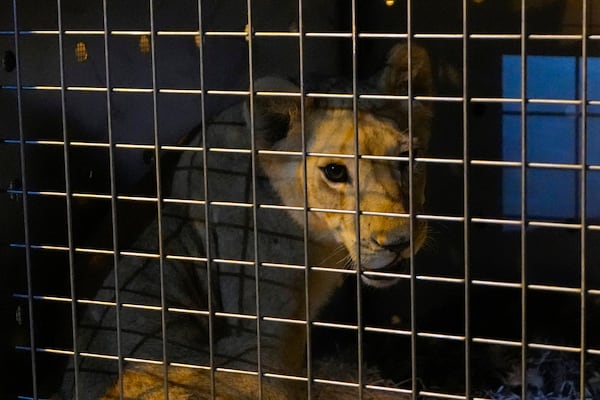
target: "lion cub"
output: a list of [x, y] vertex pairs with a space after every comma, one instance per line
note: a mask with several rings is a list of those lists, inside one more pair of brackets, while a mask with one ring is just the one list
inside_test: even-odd
[[[408, 133], [407, 83], [410, 78], [415, 94], [431, 94], [431, 69], [426, 51], [413, 45], [409, 74], [407, 46], [393, 46], [383, 70], [369, 82], [374, 85], [361, 93], [386, 95], [360, 97], [356, 116], [350, 102], [306, 97], [303, 108], [299, 97], [256, 95], [251, 108], [245, 107], [247, 128], [220, 130], [214, 126], [208, 127], [205, 147], [221, 150], [183, 154], [174, 175], [171, 198], [209, 199], [208, 205], [170, 204], [164, 207], [162, 228], [166, 255], [161, 269], [156, 260], [125, 258], [119, 266], [119, 304], [144, 304], [144, 311], [130, 307], [89, 310], [79, 331], [79, 351], [111, 355], [119, 343], [121, 360], [109, 362], [101, 357], [79, 357], [77, 386], [72, 372], [64, 379], [63, 394], [70, 398], [78, 385], [80, 398], [118, 399], [121, 391], [126, 399], [162, 399], [167, 389], [171, 399], [245, 399], [287, 399], [306, 398], [306, 382], [274, 377], [284, 375], [304, 375], [307, 327], [304, 321], [313, 319], [346, 275], [334, 270], [355, 269], [366, 286], [385, 287], [397, 282], [393, 272], [402, 272], [408, 258], [422, 246], [426, 236], [426, 221], [414, 220], [411, 228], [408, 212], [418, 213], [424, 205], [425, 172], [419, 163], [414, 163], [410, 177], [408, 156], [427, 149], [430, 127], [429, 105], [412, 102], [412, 134]], [[258, 79], [254, 88], [256, 92], [277, 91], [300, 92], [297, 87], [281, 78]], [[354, 389], [314, 389], [313, 398], [353, 398]], [[115, 274], [108, 277], [96, 300], [115, 303]], [[156, 223], [139, 242], [146, 247], [155, 246]], [[254, 169], [252, 154], [221, 149], [251, 149], [253, 139], [259, 168]], [[383, 392], [365, 398], [383, 399], [396, 398]], [[120, 337], [115, 336], [117, 315], [123, 331]], [[223, 202], [248, 204], [244, 207], [225, 206]], [[247, 374], [226, 372], [231, 369], [246, 370]], [[306, 272], [304, 265], [319, 267]], [[195, 143], [202, 146], [200, 136]]]

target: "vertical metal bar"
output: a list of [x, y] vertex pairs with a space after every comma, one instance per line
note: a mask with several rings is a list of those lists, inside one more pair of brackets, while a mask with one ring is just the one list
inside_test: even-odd
[[210, 218], [210, 204], [208, 174], [208, 163], [209, 149], [207, 137], [206, 116], [206, 95], [204, 75], [204, 35], [202, 11], [202, 0], [198, 0], [197, 6], [198, 10], [199, 50], [199, 67], [201, 96], [200, 100], [201, 122], [201, 130], [203, 153], [203, 170], [205, 206], [204, 212], [205, 224], [205, 244], [207, 291], [208, 325], [210, 390], [211, 400], [216, 398], [215, 374], [214, 355], [214, 318], [212, 278], [212, 266]]
[[412, 24], [412, 0], [407, 0], [407, 50], [408, 54], [407, 61], [407, 98], [407, 115], [409, 142], [409, 158], [408, 162], [409, 192], [409, 220], [410, 252], [410, 307], [411, 329], [411, 396], [412, 400], [417, 400], [418, 396], [417, 375], [417, 337], [416, 310], [416, 273], [414, 257], [414, 233], [415, 223], [413, 191], [414, 181], [414, 164], [413, 137], [413, 96], [412, 69], [412, 41], [413, 37]]
[[463, 209], [464, 223], [463, 227], [464, 275], [464, 313], [465, 323], [464, 328], [465, 342], [465, 399], [471, 399], [471, 365], [470, 361], [471, 357], [470, 352], [471, 348], [470, 309], [470, 286], [471, 282], [470, 265], [470, 256], [469, 252], [470, 244], [470, 225], [469, 196], [469, 120], [468, 71], [468, 35], [469, 31], [468, 26], [468, 0], [463, 0], [462, 6], [463, 32], [462, 55], [463, 71], [462, 78], [463, 82], [462, 93], [463, 98], [462, 107], [463, 129]]
[[112, 86], [110, 76], [110, 39], [108, 19], [108, 0], [103, 0], [102, 6], [104, 34], [103, 38], [104, 42], [105, 75], [106, 83], [107, 129], [108, 134], [109, 152], [110, 183], [111, 197], [111, 216], [113, 248], [113, 263], [115, 295], [115, 315], [117, 346], [118, 380], [120, 399], [123, 399], [124, 388], [122, 379], [123, 375], [123, 358], [121, 342], [121, 322], [120, 318], [121, 304], [120, 298], [119, 263], [118, 209], [116, 178], [115, 144], [112, 126]]
[[580, 97], [581, 111], [580, 162], [582, 167], [580, 173], [580, 216], [581, 220], [580, 237], [580, 283], [581, 287], [580, 298], [580, 375], [579, 389], [580, 398], [584, 399], [586, 391], [586, 312], [587, 307], [586, 303], [587, 289], [586, 279], [587, 271], [586, 255], [587, 243], [587, 165], [587, 104], [588, 96], [587, 92], [588, 78], [588, 66], [587, 39], [588, 31], [587, 27], [588, 19], [588, 0], [582, 0], [582, 28], [581, 57], [581, 93]]
[[[73, 342], [75, 370], [77, 370], [77, 360], [78, 356], [77, 345], [77, 312], [76, 301], [75, 278], [75, 254], [73, 234], [72, 199], [72, 192], [70, 178], [70, 173], [69, 136], [67, 124], [66, 99], [65, 67], [64, 44], [64, 31], [62, 19], [62, 5], [61, 0], [57, 0], [57, 15], [59, 50], [60, 91], [61, 105], [61, 112], [63, 143], [64, 170], [66, 201], [67, 233], [69, 268], [69, 275], [71, 295], [71, 309], [73, 328]], [[78, 398], [78, 389], [76, 380], [76, 398]]]
[[256, 310], [257, 352], [258, 396], [259, 400], [263, 398], [263, 376], [262, 357], [261, 334], [261, 320], [262, 316], [260, 310], [260, 272], [258, 236], [257, 217], [257, 209], [258, 207], [256, 195], [257, 191], [257, 152], [255, 136], [254, 107], [254, 94], [253, 45], [252, 0], [247, 0], [248, 52], [249, 100], [250, 128], [251, 140], [251, 159], [252, 189], [253, 236], [255, 276]]
[[163, 237], [162, 218], [162, 212], [163, 198], [161, 174], [159, 125], [158, 124], [158, 94], [159, 90], [157, 80], [156, 53], [155, 5], [154, 0], [149, 0], [150, 24], [151, 66], [152, 74], [153, 121], [154, 139], [154, 150], [157, 199], [157, 223], [159, 255], [160, 291], [161, 306], [162, 348], [165, 400], [169, 399], [169, 385], [168, 380], [169, 366], [167, 350], [166, 310], [164, 272], [165, 257]]
[[364, 386], [363, 383], [363, 332], [362, 309], [362, 280], [361, 276], [362, 272], [360, 222], [361, 211], [360, 204], [360, 171], [359, 169], [360, 151], [358, 117], [358, 94], [357, 47], [358, 30], [357, 23], [357, 0], [352, 0], [351, 4], [352, 30], [352, 104], [354, 136], [354, 150], [355, 190], [355, 224], [356, 246], [356, 260], [357, 264], [356, 269], [356, 294], [357, 316], [357, 368], [358, 400], [363, 399]]
[[307, 400], [312, 398], [313, 377], [312, 362], [312, 336], [311, 332], [312, 318], [310, 307], [310, 272], [309, 255], [308, 200], [308, 188], [307, 179], [308, 175], [307, 166], [307, 156], [308, 152], [305, 121], [305, 99], [304, 62], [304, 51], [303, 0], [298, 0], [299, 52], [299, 73], [300, 99], [300, 121], [301, 127], [303, 182], [303, 209], [304, 215], [303, 244], [305, 275], [305, 301], [306, 333], [306, 365], [307, 387]]
[[520, 77], [521, 81], [520, 94], [521, 118], [520, 134], [521, 146], [520, 161], [521, 159], [521, 175], [520, 190], [521, 194], [520, 203], [521, 220], [520, 227], [520, 241], [521, 255], [520, 259], [521, 277], [521, 360], [521, 399], [527, 398], [527, 328], [526, 318], [527, 314], [527, 263], [526, 259], [527, 231], [527, 128], [527, 49], [526, 0], [521, 0], [520, 26], [521, 34], [521, 72]]
[[[34, 324], [33, 290], [32, 277], [31, 245], [29, 229], [29, 200], [26, 167], [26, 153], [25, 149], [26, 143], [23, 120], [23, 109], [21, 71], [20, 44], [20, 32], [18, 20], [18, 0], [13, 0], [12, 6], [13, 10], [14, 42], [15, 50], [16, 66], [15, 70], [16, 74], [17, 96], [17, 115], [19, 131], [19, 149], [21, 176], [24, 238], [25, 246], [25, 258], [27, 287], [28, 311], [29, 317], [28, 321], [29, 327], [30, 354], [32, 383], [32, 394], [34, 399], [38, 399], [38, 389], [36, 367], [36, 344]], [[74, 380], [77, 382], [77, 373]]]

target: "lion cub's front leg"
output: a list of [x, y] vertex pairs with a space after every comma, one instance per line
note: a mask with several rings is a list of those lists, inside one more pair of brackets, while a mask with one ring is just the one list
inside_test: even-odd
[[[122, 377], [122, 382], [117, 382], [102, 399], [107, 400], [120, 399], [121, 385], [124, 399], [147, 400], [163, 400], [165, 395], [164, 367], [160, 365], [142, 365], [127, 368]], [[168, 391], [169, 399], [186, 400], [198, 400], [211, 399], [212, 387], [210, 372], [205, 369], [170, 367], [168, 371]], [[277, 350], [276, 371], [285, 375], [301, 376], [305, 369], [306, 339], [306, 327], [293, 324], [284, 329], [281, 337], [280, 346]], [[217, 371], [214, 375], [215, 398], [221, 400], [248, 400], [258, 398], [259, 384], [259, 376]], [[311, 271], [309, 280], [310, 310], [310, 319], [313, 319], [327, 302], [342, 281], [342, 274], [333, 272]], [[301, 382], [263, 377], [261, 387], [262, 397], [267, 400], [290, 400], [305, 397], [304, 386]], [[301, 303], [293, 316], [296, 320], [306, 320], [305, 305]]]
[[[129, 400], [165, 400], [164, 368], [160, 365], [145, 365], [129, 368], [122, 376], [123, 398]], [[197, 369], [178, 367], [170, 367], [168, 371], [168, 398], [172, 400], [205, 400], [212, 399], [211, 379], [209, 371]], [[214, 379], [215, 387], [215, 399], [220, 400], [249, 400], [258, 398], [258, 376], [247, 375], [220, 371], [215, 373]], [[292, 399], [289, 393], [282, 387], [278, 385], [273, 381], [263, 379], [262, 386], [262, 398], [266, 400], [273, 400]], [[116, 383], [101, 400], [115, 400], [120, 399], [120, 384]]]

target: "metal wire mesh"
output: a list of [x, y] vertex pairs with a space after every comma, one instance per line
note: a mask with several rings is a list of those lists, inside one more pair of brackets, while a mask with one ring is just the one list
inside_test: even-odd
[[[597, 125], [600, 102], [595, 64], [600, 36], [600, 12], [594, 1], [519, 1], [496, 6], [484, 1], [425, 2], [379, 2], [403, 16], [388, 32], [371, 29], [388, 9], [371, 12], [367, 23], [361, 19], [371, 5], [357, 1], [326, 6], [322, 12], [343, 11], [344, 26], [312, 31], [309, 19], [320, 12], [318, 2], [299, 1], [285, 7], [297, 23], [288, 30], [263, 22], [261, 14], [277, 13], [277, 5], [250, 1], [228, 6], [236, 11], [229, 22], [215, 5], [191, 2], [172, 15], [193, 14], [178, 25], [177, 18], [160, 18], [179, 7], [148, 0], [131, 7], [140, 17], [114, 17], [125, 11], [106, 0], [74, 13], [72, 3], [59, 0], [44, 6], [52, 22], [35, 24], [35, 3], [3, 1], [0, 38], [5, 46], [0, 104], [7, 105], [0, 147], [17, 160], [5, 173], [19, 176], [2, 194], [19, 219], [1, 243], [16, 276], [8, 297], [18, 316], [12, 356], [22, 378], [9, 393], [12, 399], [48, 398], [61, 380], [47, 370], [57, 359], [77, 366], [84, 359], [108, 360], [117, 366], [118, 378], [132, 365], [155, 365], [161, 368], [164, 392], [170, 390], [169, 367], [208, 372], [207, 398], [219, 398], [218, 373], [257, 378], [256, 398], [270, 398], [265, 387], [270, 380], [303, 383], [306, 398], [319, 398], [327, 387], [352, 389], [352, 398], [365, 399], [392, 394], [403, 398], [504, 399], [507, 379], [480, 385], [481, 374], [492, 374], [480, 363], [491, 364], [494, 352], [518, 350], [499, 375], [513, 377], [513, 396], [532, 397], [532, 367], [541, 354], [567, 354], [559, 364], [576, 363], [569, 380], [578, 386], [562, 397], [598, 398], [600, 345], [596, 320], [600, 299], [600, 258], [596, 251], [600, 228], [597, 199], [600, 164]], [[261, 155], [301, 160], [301, 176], [308, 178], [307, 159], [347, 159], [358, 172], [362, 161], [399, 162], [408, 164], [408, 204], [406, 212], [317, 207], [309, 204], [307, 179], [303, 179], [304, 197], [295, 205], [261, 202], [258, 160]], [[373, 216], [409, 220], [411, 260], [405, 273], [311, 266], [309, 217], [317, 213], [353, 216], [358, 260], [361, 256], [361, 218]], [[409, 146], [407, 154], [386, 156], [362, 154], [359, 145], [359, 112], [361, 103], [380, 100], [406, 104], [408, 143], [413, 143], [415, 103], [434, 106], [431, 151], [422, 155]], [[408, 71], [414, 70], [411, 48], [425, 44], [436, 68], [437, 93], [419, 94], [409, 73], [405, 94], [368, 93], [359, 86], [362, 70], [372, 68], [365, 43], [391, 44], [406, 42]], [[309, 147], [306, 101], [348, 101], [353, 114], [353, 151], [344, 154], [313, 152]], [[301, 146], [293, 150], [261, 149], [257, 144], [256, 101], [271, 99], [300, 99]], [[535, 160], [531, 146], [531, 117], [543, 107], [573, 116], [574, 161]], [[261, 259], [261, 214], [272, 210], [302, 214], [301, 240], [304, 263]], [[532, 94], [531, 56], [551, 54], [576, 58], [575, 96], [539, 97]], [[265, 314], [261, 278], [266, 270], [298, 272], [303, 284], [303, 316]], [[269, 324], [300, 327], [307, 338], [304, 374], [272, 371], [267, 364]], [[574, 212], [567, 218], [537, 213], [531, 186], [537, 172], [573, 173]], [[116, 289], [126, 283], [119, 269], [125, 259], [157, 262], [157, 302], [143, 302], [113, 289], [113, 299], [94, 296], [107, 273]], [[250, 257], [219, 257], [211, 213], [246, 209], [251, 222]], [[190, 309], [171, 303], [166, 293], [171, 262], [190, 263], [206, 271], [205, 308]], [[309, 72], [317, 43], [330, 40], [348, 51], [338, 58], [350, 80], [349, 90], [329, 91], [311, 87]], [[263, 41], [292, 41], [298, 59], [281, 63], [296, 64], [298, 91], [256, 89], [255, 82], [272, 61]], [[172, 315], [194, 316], [205, 322], [206, 363], [179, 361], [168, 346]], [[212, 192], [209, 159], [220, 155], [244, 158], [248, 163], [248, 198], [225, 200]], [[248, 368], [229, 367], [218, 360], [216, 345], [224, 319], [251, 331], [256, 341], [256, 363]], [[165, 206], [194, 208], [201, 224], [203, 253], [170, 253], [166, 245], [171, 234]], [[80, 349], [79, 326], [83, 306], [114, 311], [115, 351], [104, 353]], [[215, 303], [221, 289], [214, 283], [227, 265], [243, 268], [254, 280], [253, 312], [232, 312]], [[333, 273], [349, 277], [343, 291], [353, 299], [350, 313], [335, 303], [328, 318], [311, 313], [310, 275], [316, 272]], [[122, 350], [128, 331], [126, 312], [152, 312], [157, 321], [161, 358], [138, 357]], [[249, 147], [210, 144], [209, 129], [220, 124], [239, 130], [243, 121], [219, 119], [218, 113], [243, 100], [249, 105]], [[203, 197], [170, 196], [170, 170], [178, 168], [171, 157], [200, 157]], [[317, 368], [323, 337], [350, 334], [338, 347], [352, 347], [351, 378], [330, 378], [322, 371], [347, 362]], [[448, 232], [434, 240], [453, 239], [436, 250], [415, 249], [415, 226], [422, 220]], [[417, 164], [429, 167], [429, 196], [448, 196], [427, 201], [433, 205], [418, 213], [414, 200], [414, 170]], [[129, 214], [156, 220], [154, 246], [139, 247], [123, 241], [140, 234]], [[171, 48], [184, 48], [195, 78], [169, 79], [163, 71], [174, 72], [162, 55], [171, 54], [170, 64], [179, 62]], [[506, 156], [508, 140], [497, 126], [510, 111], [518, 117], [517, 158]], [[402, 290], [373, 294], [359, 277], [398, 278]], [[42, 132], [29, 121], [42, 114], [31, 105], [53, 103], [54, 131]], [[544, 267], [564, 244], [568, 267], [546, 280]], [[517, 174], [517, 212], [507, 212], [503, 197], [511, 190], [505, 170]], [[92, 118], [102, 121], [96, 135], [80, 133], [73, 119]], [[122, 70], [136, 54], [144, 57], [145, 70], [129, 71], [133, 76], [123, 80]], [[88, 240], [83, 232], [101, 224], [96, 214], [104, 214], [104, 240]], [[120, 127], [122, 111], [139, 106], [135, 113], [143, 132], [134, 132], [135, 121]], [[76, 169], [90, 165], [77, 157], [78, 151], [103, 167], [93, 167], [83, 185]], [[73, 368], [74, 398], [88, 398], [78, 370]], [[229, 59], [241, 60], [238, 72], [244, 83], [227, 80]], [[518, 56], [518, 76], [505, 76], [507, 54]], [[442, 21], [446, 6], [452, 21], [437, 31], [423, 16]], [[477, 18], [506, 10], [488, 30]], [[83, 65], [98, 56], [95, 72], [75, 70], [73, 59]], [[405, 299], [403, 319], [397, 316], [396, 304], [385, 304], [386, 314], [377, 302], [395, 303], [397, 298]], [[499, 89], [506, 79], [517, 80], [518, 94]], [[67, 15], [94, 15], [93, 22], [77, 24]], [[531, 313], [539, 313], [553, 329], [530, 322]], [[104, 169], [103, 181], [95, 188], [91, 172]], [[355, 204], [360, 204], [359, 174], [355, 175]], [[200, 121], [191, 131], [199, 139], [186, 142], [184, 132]], [[369, 364], [383, 365], [374, 380]], [[48, 171], [44, 160], [54, 160], [56, 171]], [[568, 302], [564, 314], [550, 308]], [[38, 210], [59, 210], [51, 219]], [[49, 327], [54, 317], [67, 327]], [[512, 269], [505, 272], [500, 264], [508, 259]], [[38, 71], [45, 61], [50, 67], [48, 73]], [[135, 186], [146, 172], [146, 185]], [[86, 110], [87, 95], [95, 108]], [[554, 312], [567, 320], [552, 321]], [[569, 238], [566, 245], [552, 235]], [[507, 325], [509, 333], [492, 328]], [[386, 363], [386, 354], [400, 354]], [[552, 255], [536, 259], [544, 250]], [[492, 91], [486, 81], [495, 80]]]

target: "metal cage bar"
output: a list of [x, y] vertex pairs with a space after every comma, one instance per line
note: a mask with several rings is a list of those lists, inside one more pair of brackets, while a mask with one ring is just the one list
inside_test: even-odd
[[579, 346], [580, 350], [579, 369], [579, 392], [583, 398], [587, 390], [586, 383], [586, 378], [587, 374], [586, 367], [587, 355], [585, 350], [587, 343], [587, 324], [586, 320], [587, 314], [587, 289], [587, 233], [587, 167], [587, 152], [588, 114], [587, 110], [588, 86], [588, 50], [587, 46], [588, 4], [587, 0], [582, 0], [581, 21], [582, 32], [581, 43], [581, 117], [579, 137], [580, 143], [580, 160], [582, 168], [579, 172], [580, 176], [580, 205], [579, 203], [581, 224], [580, 233], [580, 290], [580, 341]]
[[258, 217], [257, 212], [258, 208], [257, 199], [257, 177], [258, 171], [256, 130], [255, 121], [254, 82], [255, 77], [254, 70], [253, 30], [254, 28], [252, 6], [252, 0], [247, 0], [246, 4], [247, 12], [247, 27], [248, 31], [247, 35], [248, 59], [249, 97], [248, 103], [250, 119], [249, 124], [250, 131], [251, 169], [252, 205], [253, 237], [254, 263], [253, 264], [255, 276], [255, 289], [256, 325], [257, 363], [258, 391], [257, 395], [259, 400], [262, 400], [264, 395], [263, 386], [263, 364], [262, 360], [261, 313], [260, 294], [259, 290], [260, 286], [260, 274], [258, 231]]
[[38, 377], [36, 367], [36, 340], [34, 328], [35, 324], [34, 311], [34, 304], [32, 278], [32, 272], [30, 228], [29, 205], [29, 197], [27, 193], [28, 183], [26, 168], [28, 166], [25, 148], [25, 136], [23, 114], [23, 102], [22, 98], [20, 45], [19, 20], [17, 0], [13, 0], [12, 5], [12, 17], [14, 29], [14, 43], [16, 63], [15, 69], [16, 75], [16, 80], [17, 114], [19, 134], [19, 139], [18, 143], [19, 147], [20, 169], [21, 186], [23, 193], [22, 198], [25, 260], [27, 287], [27, 294], [23, 296], [27, 301], [29, 316], [28, 322], [29, 330], [29, 340], [30, 348], [27, 350], [30, 354], [32, 386], [32, 393], [34, 397], [38, 397]]
[[352, 88], [353, 138], [354, 141], [353, 146], [354, 152], [353, 165], [355, 173], [354, 187], [355, 207], [355, 231], [356, 243], [355, 247], [357, 264], [356, 267], [357, 271], [355, 292], [356, 294], [356, 318], [358, 327], [356, 340], [357, 346], [357, 386], [358, 392], [357, 399], [362, 400], [364, 397], [364, 379], [363, 364], [364, 360], [363, 345], [363, 329], [362, 304], [363, 300], [361, 280], [362, 268], [361, 233], [361, 228], [360, 214], [361, 210], [360, 179], [360, 169], [359, 156], [360, 152], [358, 106], [358, 52], [357, 37], [358, 33], [357, 18], [357, 0], [351, 0], [351, 26], [352, 34], [351, 38], [352, 52], [352, 66], [351, 70]]
[[471, 276], [470, 253], [470, 215], [469, 198], [470, 194], [469, 155], [469, 131], [469, 93], [469, 55], [468, 51], [469, 39], [468, 41], [469, 28], [468, 24], [469, 6], [467, 1], [463, 0], [462, 5], [462, 27], [463, 31], [462, 54], [462, 96], [464, 100], [462, 104], [463, 140], [462, 148], [463, 154], [463, 215], [464, 219], [463, 228], [463, 235], [464, 289], [464, 324], [465, 346], [464, 350], [465, 354], [464, 360], [465, 366], [465, 398], [469, 399], [472, 398], [471, 369], [471, 326], [470, 322], [471, 308], [471, 287], [472, 281]]
[[527, 244], [527, 170], [526, 166], [527, 156], [527, 77], [527, 15], [527, 0], [521, 0], [520, 9], [520, 28], [521, 32], [520, 47], [520, 77], [521, 81], [520, 88], [520, 115], [521, 119], [520, 134], [520, 142], [521, 146], [520, 153], [521, 166], [520, 175], [520, 213], [521, 217], [520, 232], [520, 252], [521, 306], [521, 357], [520, 362], [521, 374], [521, 398], [527, 398], [527, 366], [528, 334], [526, 321], [527, 309], [527, 262], [526, 258]]
[[214, 342], [214, 328], [215, 310], [212, 302], [213, 294], [213, 289], [212, 284], [213, 280], [212, 273], [213, 263], [211, 245], [212, 245], [210, 231], [211, 222], [210, 219], [210, 192], [208, 182], [208, 154], [206, 150], [209, 150], [207, 143], [206, 110], [204, 63], [204, 48], [203, 41], [204, 33], [202, 0], [198, 0], [197, 6], [198, 12], [198, 34], [200, 38], [199, 54], [201, 109], [201, 128], [202, 146], [201, 150], [203, 155], [203, 175], [204, 183], [203, 187], [205, 195], [204, 203], [205, 231], [206, 242], [205, 244], [207, 287], [208, 329], [208, 334], [209, 356], [208, 363], [210, 378], [210, 395], [212, 399], [216, 398], [215, 367]]
[[313, 370], [312, 337], [313, 316], [311, 312], [311, 293], [310, 289], [311, 273], [311, 267], [309, 259], [309, 211], [308, 188], [308, 178], [307, 157], [309, 154], [307, 142], [306, 111], [306, 106], [305, 101], [307, 94], [306, 92], [304, 60], [305, 55], [304, 48], [305, 44], [304, 37], [304, 4], [303, 0], [298, 0], [298, 34], [299, 80], [300, 102], [300, 118], [302, 161], [303, 197], [303, 229], [304, 281], [305, 310], [306, 360], [306, 392], [308, 400], [313, 397], [313, 388], [314, 374]]
[[407, 105], [408, 139], [411, 144], [409, 148], [408, 182], [409, 190], [409, 215], [412, 217], [409, 219], [410, 253], [409, 269], [410, 279], [410, 308], [411, 346], [410, 350], [411, 362], [411, 400], [417, 400], [419, 392], [418, 384], [417, 345], [418, 333], [416, 295], [416, 267], [414, 257], [415, 252], [414, 245], [414, 225], [415, 219], [414, 214], [414, 181], [413, 177], [414, 165], [414, 155], [412, 146], [414, 122], [413, 117], [413, 100], [414, 94], [413, 89], [412, 68], [413, 24], [412, 20], [413, 8], [413, 4], [412, 0], [408, 0], [406, 4], [406, 13], [407, 51], [408, 55], [407, 64], [408, 75], [407, 86], [407, 93], [408, 101]]
[[[74, 243], [72, 194], [70, 172], [70, 164], [69, 145], [70, 137], [67, 126], [67, 108], [65, 74], [64, 40], [62, 6], [61, 0], [56, 0], [57, 12], [59, 66], [60, 84], [59, 88], [60, 92], [60, 107], [62, 127], [65, 192], [67, 235], [67, 246], [69, 270], [69, 284], [72, 299], [76, 298]], [[73, 360], [76, 366], [78, 361], [77, 342], [77, 311], [75, 306], [75, 302], [71, 302], [71, 316], [73, 327], [73, 341], [74, 345]], [[75, 397], [79, 399], [79, 390], [76, 386], [75, 393]], [[76, 385], [77, 387], [77, 373], [75, 374]]]
[[[118, 219], [118, 200], [116, 174], [116, 164], [115, 155], [116, 145], [114, 137], [112, 115], [112, 92], [110, 62], [110, 43], [108, 13], [108, 4], [107, 0], [103, 0], [102, 4], [104, 33], [103, 31], [106, 90], [107, 124], [108, 137], [109, 159], [111, 216], [113, 251], [114, 275], [115, 297], [115, 306], [116, 310], [115, 315], [117, 350], [118, 376], [119, 383], [120, 399], [123, 399], [124, 388], [123, 383], [124, 365], [124, 357], [122, 353], [122, 333], [120, 311], [122, 304], [120, 298], [119, 261], [119, 242]], [[75, 371], [78, 373], [78, 367], [76, 363]]]
[[157, 75], [156, 50], [155, 5], [154, 0], [149, 0], [148, 4], [150, 21], [150, 43], [152, 94], [152, 106], [154, 153], [156, 189], [158, 203], [157, 204], [157, 224], [159, 264], [160, 287], [162, 349], [162, 360], [164, 389], [166, 400], [168, 400], [169, 386], [169, 369], [167, 347], [167, 323], [166, 310], [165, 287], [165, 256], [163, 232], [163, 224], [162, 199], [163, 195], [161, 173], [161, 161], [159, 123], [158, 90]]

